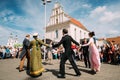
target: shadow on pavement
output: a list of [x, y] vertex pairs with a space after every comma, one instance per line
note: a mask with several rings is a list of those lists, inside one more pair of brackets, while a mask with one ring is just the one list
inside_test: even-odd
[[[87, 69], [79, 68], [80, 71], [93, 75], [96, 73], [94, 73], [90, 70], [89, 70], [86, 68]], [[73, 69], [73, 67], [66, 66], [70, 69]], [[66, 74], [70, 75], [74, 75], [72, 74], [70, 74], [66, 73]], [[80, 66], [83, 67], [85, 66]]]
[[42, 62], [43, 65], [53, 65], [53, 64], [45, 62]]
[[81, 69], [79, 68], [80, 71], [93, 75], [96, 73], [93, 73], [93, 71], [85, 69]]
[[52, 72], [53, 75], [57, 77], [57, 75], [59, 72], [57, 70], [53, 69], [46, 69], [45, 73], [46, 72]]

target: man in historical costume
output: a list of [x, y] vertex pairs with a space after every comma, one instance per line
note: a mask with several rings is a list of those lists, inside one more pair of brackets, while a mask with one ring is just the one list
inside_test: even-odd
[[65, 78], [65, 63], [67, 60], [68, 59], [73, 67], [73, 68], [76, 73], [75, 77], [76, 76], [80, 76], [81, 74], [75, 62], [74, 57], [74, 52], [71, 47], [71, 44], [72, 42], [79, 46], [79, 43], [74, 40], [73, 39], [72, 37], [67, 34], [68, 32], [68, 30], [64, 29], [63, 29], [62, 33], [63, 31], [63, 36], [61, 40], [60, 39], [60, 43], [59, 41], [58, 44], [53, 45], [53, 48], [56, 47], [60, 46], [62, 43], [65, 50], [65, 52], [61, 55], [60, 68], [59, 74], [56, 76], [59, 78]]
[[20, 55], [20, 61], [19, 72], [24, 71], [23, 67], [25, 59], [26, 57], [27, 59], [27, 70], [29, 70], [29, 68], [30, 64], [29, 66], [30, 60], [30, 48], [29, 50], [30, 43], [29, 38], [30, 40], [30, 35], [28, 33], [23, 41], [23, 46], [22, 51]]
[[42, 52], [41, 54], [41, 50], [40, 46], [43, 45], [49, 47], [49, 46], [42, 41], [43, 40], [38, 39], [38, 33], [34, 33], [33, 35], [34, 41], [33, 39], [30, 43], [31, 53], [30, 58], [31, 56], [30, 61], [30, 75], [33, 76], [39, 76], [44, 70], [43, 66], [42, 65], [42, 60], [41, 56]]

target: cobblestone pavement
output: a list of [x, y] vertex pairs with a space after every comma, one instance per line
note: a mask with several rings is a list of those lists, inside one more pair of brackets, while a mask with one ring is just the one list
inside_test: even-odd
[[[48, 64], [48, 62], [44, 61], [43, 62], [43, 66], [44, 66], [46, 70], [47, 71], [43, 72], [42, 76], [36, 77], [32, 77], [28, 75], [27, 75], [26, 71], [20, 72], [19, 72], [17, 68], [19, 64], [19, 59], [8, 59], [2, 60], [1, 58], [0, 63], [0, 80], [60, 80], [62, 79], [57, 78], [56, 76], [59, 70], [59, 60], [54, 60], [52, 61], [52, 65]], [[94, 75], [93, 75], [89, 73], [90, 69], [84, 67], [84, 63], [80, 61], [77, 61], [77, 63], [78, 67], [82, 74], [80, 77], [76, 77], [72, 75], [75, 75], [75, 73], [68, 61], [66, 63], [66, 67], [65, 69], [66, 73], [66, 77], [67, 78], [61, 80], [65, 80], [120, 80], [120, 65], [114, 65], [106, 64], [102, 63], [101, 67], [101, 71]], [[25, 63], [26, 65], [26, 62]]]

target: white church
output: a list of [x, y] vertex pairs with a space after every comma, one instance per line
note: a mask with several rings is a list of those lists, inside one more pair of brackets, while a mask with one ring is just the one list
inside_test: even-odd
[[19, 43], [18, 42], [18, 38], [17, 35], [14, 37], [13, 38], [13, 34], [11, 33], [8, 39], [8, 41], [6, 46], [11, 47], [13, 48], [15, 44]]
[[49, 21], [46, 27], [46, 33], [45, 37], [48, 39], [50, 39], [56, 42], [60, 41], [60, 39], [61, 39], [63, 35], [62, 34], [62, 29], [64, 29], [64, 28], [68, 30], [68, 34], [72, 36], [72, 38], [76, 40], [78, 42], [80, 42], [81, 39], [88, 38], [88, 34], [89, 32], [84, 25], [83, 25], [78, 21], [70, 16], [64, 12], [63, 7], [59, 4], [61, 3], [56, 2], [53, 9], [52, 8], [52, 13], [49, 19]]

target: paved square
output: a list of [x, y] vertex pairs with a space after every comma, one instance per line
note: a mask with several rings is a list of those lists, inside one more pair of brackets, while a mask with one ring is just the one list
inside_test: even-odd
[[[15, 69], [18, 67], [19, 63], [19, 59], [6, 59], [2, 60], [1, 58], [0, 63], [0, 80], [60, 80], [62, 79], [57, 78], [56, 76], [59, 70], [59, 62], [61, 61], [57, 60], [54, 60], [52, 61], [53, 65], [48, 64], [47, 62], [43, 61], [43, 66], [44, 66], [46, 70], [47, 71], [43, 72], [42, 76], [37, 77], [35, 78], [31, 77], [28, 75], [27, 75], [26, 71], [20, 72], [19, 73], [18, 69]], [[73, 76], [75, 73], [68, 61], [67, 60], [65, 67], [66, 65], [65, 69], [66, 73], [66, 77], [67, 78], [61, 80], [65, 80], [120, 80], [120, 65], [114, 65], [106, 64], [102, 63], [101, 67], [101, 71], [94, 75], [93, 75], [89, 73], [90, 69], [84, 67], [84, 63], [80, 61], [77, 61], [77, 63], [78, 67], [82, 74], [80, 77], [77, 77]], [[26, 66], [26, 61], [25, 64]]]

